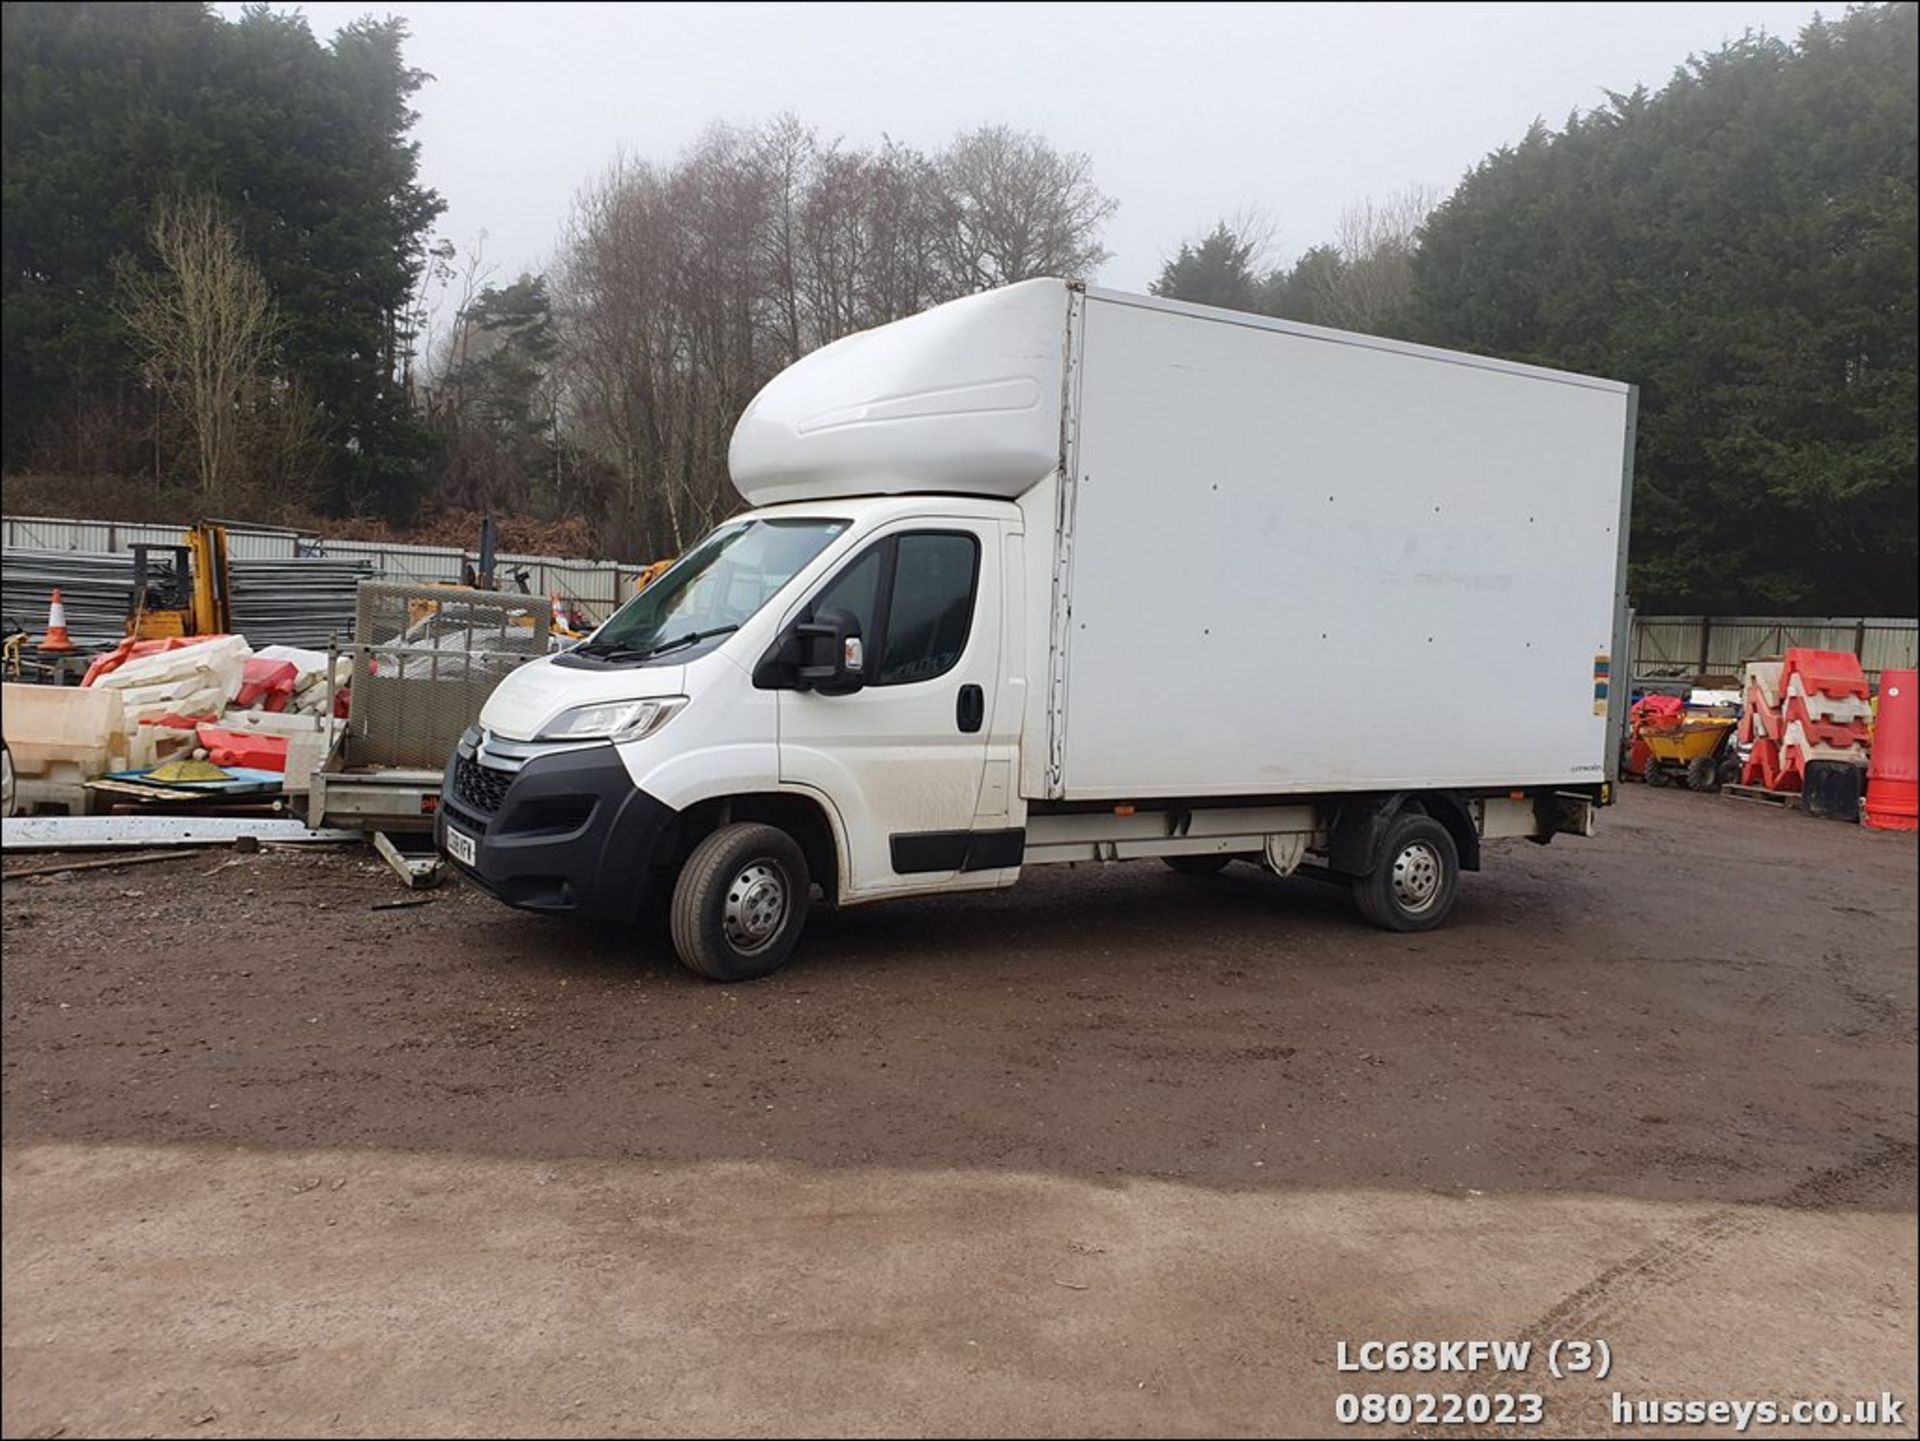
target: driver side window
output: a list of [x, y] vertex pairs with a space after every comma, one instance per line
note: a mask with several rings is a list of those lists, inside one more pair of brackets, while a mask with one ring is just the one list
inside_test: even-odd
[[807, 613], [812, 617], [828, 609], [844, 609], [856, 618], [865, 643], [868, 686], [899, 685], [934, 679], [957, 665], [970, 635], [979, 565], [979, 543], [971, 533], [928, 531], [893, 536], [874, 544], [817, 594]]

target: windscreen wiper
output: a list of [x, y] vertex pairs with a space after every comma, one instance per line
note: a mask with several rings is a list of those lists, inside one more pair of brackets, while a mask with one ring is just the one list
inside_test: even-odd
[[605, 659], [643, 659], [652, 653], [651, 649], [617, 646], [598, 647], [590, 643], [584, 643], [572, 649], [571, 653]]
[[670, 651], [686, 647], [708, 639], [731, 633], [740, 629], [736, 623], [724, 626], [716, 627], [687, 633], [656, 645], [642, 653], [640, 658], [645, 659]]

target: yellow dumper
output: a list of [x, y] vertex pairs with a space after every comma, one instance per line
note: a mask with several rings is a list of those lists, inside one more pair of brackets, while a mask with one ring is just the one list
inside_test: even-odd
[[[1676, 723], [1642, 729], [1638, 737], [1649, 752], [1644, 778], [1654, 787], [1683, 784], [1698, 792], [1716, 791], [1730, 778], [1737, 778], [1738, 763], [1732, 754], [1732, 741], [1737, 722], [1733, 717], [1687, 715]], [[1732, 766], [1732, 777], [1723, 772], [1723, 767]]]

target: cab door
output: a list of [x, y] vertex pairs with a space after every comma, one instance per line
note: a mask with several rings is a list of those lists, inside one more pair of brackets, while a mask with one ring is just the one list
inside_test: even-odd
[[790, 617], [790, 625], [832, 608], [850, 612], [860, 623], [864, 685], [848, 695], [784, 689], [779, 694], [779, 762], [781, 782], [818, 792], [839, 813], [849, 852], [841, 893], [849, 899], [954, 887], [965, 873], [1019, 865], [1020, 835], [976, 824], [1001, 660], [1002, 559], [998, 523], [988, 520], [920, 518], [899, 523], [871, 538]]

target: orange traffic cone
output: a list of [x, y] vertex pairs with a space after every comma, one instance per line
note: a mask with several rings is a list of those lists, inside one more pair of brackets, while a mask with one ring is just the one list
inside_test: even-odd
[[43, 652], [71, 652], [77, 649], [68, 632], [60, 590], [56, 587], [52, 592], [47, 633], [37, 644], [37, 649]]

